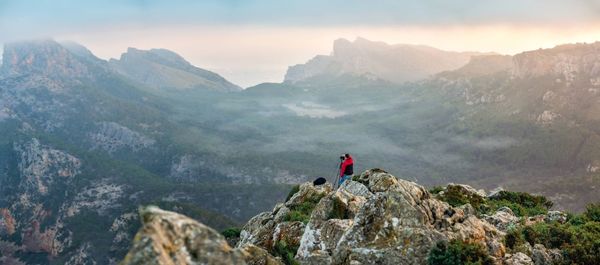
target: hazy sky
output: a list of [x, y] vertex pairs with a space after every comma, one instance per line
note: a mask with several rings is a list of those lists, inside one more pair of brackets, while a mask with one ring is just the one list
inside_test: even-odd
[[243, 87], [263, 82], [280, 82], [288, 66], [304, 62], [317, 54], [329, 54], [333, 40], [342, 37], [354, 40], [357, 36], [393, 43], [424, 44], [444, 49], [462, 51], [470, 50], [512, 53], [570, 42], [589, 42], [600, 40], [600, 0], [417, 0], [413, 1], [341, 0], [303, 0], [299, 1], [269, 0], [205, 0], [191, 1], [177, 0], [161, 1], [139, 0], [87, 0], [83, 1], [51, 0], [0, 0], [0, 43], [17, 40], [52, 37], [58, 40], [72, 40], [87, 46], [98, 56], [105, 59], [119, 56], [127, 47], [172, 49], [197, 66], [215, 71]]

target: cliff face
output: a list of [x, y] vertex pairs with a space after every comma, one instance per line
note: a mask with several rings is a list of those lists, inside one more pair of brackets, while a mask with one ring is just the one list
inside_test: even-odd
[[573, 82], [576, 75], [596, 77], [600, 74], [600, 42], [589, 44], [571, 44], [563, 45], [550, 49], [538, 50], [525, 52], [515, 55], [513, 72], [514, 76], [522, 78], [525, 77], [532, 77], [548, 75], [552, 75], [562, 79], [568, 83]]
[[[243, 227], [236, 248], [232, 249], [220, 235], [200, 224], [185, 217], [153, 208], [144, 209], [140, 212], [144, 226], [139, 232], [123, 264], [202, 264], [208, 259], [219, 257], [219, 262], [210, 264], [271, 264], [275, 259], [266, 254], [260, 263], [252, 263], [242, 258], [249, 247], [270, 253], [287, 264], [427, 264], [431, 250], [439, 243], [457, 240], [479, 246], [493, 264], [533, 264], [532, 259], [523, 253], [507, 253], [503, 240], [509, 227], [519, 226], [519, 219], [508, 209], [501, 209], [492, 215], [479, 215], [469, 203], [456, 208], [438, 199], [423, 187], [415, 183], [399, 179], [382, 170], [374, 169], [365, 172], [353, 181], [348, 181], [337, 190], [333, 190], [330, 184], [315, 186], [310, 183], [302, 184], [296, 193], [285, 202], [277, 204], [271, 212], [264, 212], [254, 217]], [[486, 196], [483, 191], [477, 191], [468, 186], [451, 184], [445, 190], [459, 189], [462, 193], [482, 198]], [[192, 227], [195, 232], [179, 231], [181, 227]], [[173, 242], [193, 245], [179, 246], [173, 246]], [[552, 252], [538, 246], [544, 254]], [[162, 254], [167, 249], [170, 255]]]

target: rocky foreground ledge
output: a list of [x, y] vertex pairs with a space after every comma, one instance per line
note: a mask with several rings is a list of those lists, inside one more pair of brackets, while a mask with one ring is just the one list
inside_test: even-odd
[[565, 222], [566, 216], [559, 212], [552, 212], [532, 218], [517, 217], [509, 208], [504, 207], [491, 214], [482, 214], [469, 203], [454, 207], [440, 198], [440, 194], [458, 189], [465, 197], [483, 199], [487, 195], [468, 186], [451, 184], [436, 194], [415, 183], [399, 179], [382, 170], [372, 169], [361, 174], [334, 191], [330, 185], [314, 186], [310, 183], [304, 183], [283, 203], [277, 204], [271, 212], [264, 212], [254, 217], [243, 227], [235, 247], [230, 246], [224, 236], [212, 229], [183, 215], [162, 210], [152, 206], [139, 209], [143, 226], [136, 236], [132, 247], [121, 264], [336, 264], [436, 264], [434, 258], [443, 258], [452, 248], [449, 242], [458, 242], [472, 246], [457, 251], [480, 252], [482, 259], [474, 260], [474, 264], [559, 264], [563, 258], [559, 250], [546, 248], [539, 244], [532, 246], [528, 243], [523, 244], [522, 251], [507, 251], [506, 242], [507, 231], [512, 228], [538, 222]]

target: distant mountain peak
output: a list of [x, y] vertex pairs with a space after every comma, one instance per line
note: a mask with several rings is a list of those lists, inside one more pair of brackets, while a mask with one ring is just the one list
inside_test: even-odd
[[43, 39], [39, 40], [24, 41], [9, 43], [5, 44], [4, 48], [2, 68], [1, 72], [5, 75], [18, 75], [39, 74], [51, 78], [65, 78], [67, 77], [71, 79], [89, 76], [89, 70], [86, 64], [74, 53], [59, 43], [51, 39]]
[[333, 42], [333, 49], [330, 56], [318, 55], [306, 63], [289, 67], [285, 77], [285, 82], [295, 83], [301, 81], [311, 80], [316, 77], [323, 76], [361, 75], [368, 74], [375, 76], [381, 79], [397, 83], [419, 80], [440, 72], [458, 69], [466, 64], [472, 55], [479, 55], [483, 53], [469, 52], [457, 52], [445, 51], [422, 45], [398, 44], [388, 44], [384, 42], [372, 41], [358, 36], [353, 42], [343, 38], [337, 39]]
[[194, 89], [198, 88], [219, 91], [237, 91], [242, 88], [228, 81], [216, 73], [206, 70], [194, 66], [177, 53], [166, 49], [158, 49], [142, 50], [130, 47], [127, 51], [121, 55], [120, 59], [111, 59], [108, 64], [115, 70], [121, 74], [133, 80], [157, 89], [164, 88], [168, 88], [181, 90]]

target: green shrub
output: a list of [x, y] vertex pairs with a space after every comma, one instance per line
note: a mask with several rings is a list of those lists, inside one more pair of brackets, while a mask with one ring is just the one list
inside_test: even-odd
[[555, 223], [551, 224], [543, 223], [538, 223], [533, 225], [526, 228], [525, 231], [527, 231], [526, 235], [526, 239], [532, 246], [537, 243], [544, 243], [547, 247], [552, 248], [559, 248], [563, 247], [563, 245], [571, 243], [573, 239], [573, 236], [570, 230], [568, 225], [566, 225]]
[[563, 250], [569, 264], [578, 264], [585, 265], [600, 264], [600, 223], [592, 221], [580, 226], [576, 226], [572, 227], [573, 238], [576, 239], [570, 244], [565, 246]]
[[569, 224], [577, 226], [578, 225], [582, 225], [588, 222], [588, 219], [586, 215], [584, 214], [578, 214], [574, 215], [572, 214], [568, 214], [567, 219]]
[[300, 185], [294, 185], [288, 194], [285, 201], [286, 202], [290, 200], [292, 196], [298, 192], [300, 188]]
[[486, 205], [487, 208], [480, 212], [485, 213], [493, 212], [502, 207], [507, 207], [511, 209], [516, 216], [532, 216], [547, 213], [552, 206], [554, 204], [544, 196], [534, 195], [522, 192], [501, 191], [499, 194], [487, 200]]
[[445, 189], [441, 186], [435, 186], [430, 189], [429, 190], [430, 193], [435, 195], [444, 190]]
[[448, 203], [449, 204], [454, 207], [460, 206], [468, 203], [476, 209], [479, 209], [484, 202], [484, 198], [478, 195], [474, 194], [466, 194], [462, 192], [462, 188], [459, 186], [448, 186], [444, 193], [436, 197], [437, 198]]
[[520, 217], [527, 216], [533, 216], [547, 213], [548, 209], [544, 207], [538, 206], [531, 207], [527, 207], [519, 203], [506, 200], [489, 200], [487, 204], [489, 208], [484, 211], [488, 213], [493, 212], [503, 207], [507, 207], [511, 209], [515, 215]]
[[497, 195], [492, 198], [492, 200], [505, 200], [513, 202], [518, 203], [526, 207], [544, 206], [546, 208], [552, 208], [553, 203], [543, 196], [539, 195], [533, 195], [528, 193], [522, 192], [500, 191]]
[[221, 234], [226, 238], [235, 238], [240, 237], [241, 231], [242, 229], [238, 227], [230, 227], [232, 228], [228, 228], [222, 231]]
[[299, 265], [300, 263], [295, 260], [295, 256], [298, 249], [298, 246], [291, 246], [282, 241], [280, 241], [275, 244], [273, 254], [276, 256], [281, 257], [285, 265]]
[[506, 235], [504, 239], [505, 246], [512, 250], [514, 250], [519, 246], [526, 242], [523, 235], [519, 229], [511, 229], [509, 230], [508, 230]]
[[593, 204], [589, 204], [586, 208], [585, 215], [588, 219], [596, 222], [600, 222], [600, 203], [597, 203]]
[[290, 206], [290, 212], [284, 217], [284, 221], [298, 221], [302, 222], [306, 224], [310, 219], [313, 210], [317, 204], [323, 196], [316, 196], [309, 198], [305, 201], [298, 205]]
[[[509, 230], [505, 238], [505, 245], [514, 252], [520, 250], [514, 249], [526, 242], [532, 245], [537, 244], [541, 244], [548, 248], [556, 248], [561, 249], [565, 258], [564, 264], [574, 264], [585, 265], [600, 264], [600, 222], [594, 221], [587, 217], [587, 213], [580, 215], [571, 215], [568, 222], [564, 224], [556, 223], [539, 223], [529, 226], [523, 226], [517, 229]], [[593, 205], [587, 209], [595, 207]]]
[[430, 251], [428, 257], [428, 264], [431, 265], [492, 265], [493, 261], [483, 246], [472, 243], [468, 243], [458, 240], [453, 240], [449, 242], [439, 241]]

